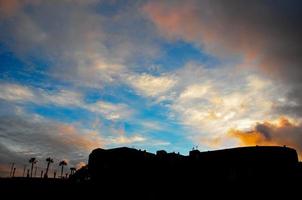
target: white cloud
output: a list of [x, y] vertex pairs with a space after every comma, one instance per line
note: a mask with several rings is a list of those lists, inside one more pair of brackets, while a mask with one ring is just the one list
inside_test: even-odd
[[164, 94], [172, 88], [176, 83], [177, 82], [173, 77], [164, 75], [158, 76], [154, 76], [147, 74], [143, 73], [145, 74], [137, 75], [132, 75], [128, 77], [128, 82], [138, 93], [148, 97], [157, 97]]
[[113, 120], [126, 119], [132, 115], [133, 111], [125, 104], [120, 103], [116, 104], [111, 103], [109, 102], [99, 101], [97, 102], [92, 104], [88, 104], [84, 105], [84, 107], [93, 112], [99, 113], [103, 115], [106, 119], [111, 120]]
[[118, 145], [123, 145], [127, 144], [140, 143], [145, 141], [147, 139], [144, 137], [139, 135], [135, 135], [126, 137], [125, 135], [123, 135], [109, 139], [108, 143]]
[[195, 85], [191, 85], [189, 86], [181, 93], [179, 98], [184, 100], [188, 99], [196, 99], [204, 97], [206, 95], [208, 95], [210, 88], [210, 86], [205, 84], [206, 85], [197, 84]]
[[0, 98], [4, 100], [11, 101], [30, 101], [34, 99], [34, 95], [32, 91], [27, 87], [15, 84], [5, 83], [0, 83]]
[[82, 102], [82, 98], [83, 98], [81, 94], [77, 92], [68, 90], [60, 90], [55, 92], [49, 93], [48, 92], [44, 90], [41, 94], [43, 101], [44, 102], [61, 106], [77, 106], [81, 107], [83, 103]]

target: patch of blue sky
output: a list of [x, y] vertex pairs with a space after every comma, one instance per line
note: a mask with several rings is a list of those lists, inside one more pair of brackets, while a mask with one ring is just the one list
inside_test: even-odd
[[111, 85], [107, 84], [109, 85], [104, 85], [101, 89], [89, 88], [85, 88], [84, 92], [85, 94], [84, 100], [88, 103], [94, 103], [98, 101], [104, 101], [112, 103], [128, 103], [132, 101], [130, 100], [137, 97], [129, 91], [129, 88], [124, 85]]
[[7, 49], [4, 44], [0, 44], [0, 61], [1, 59], [0, 68], [0, 79], [3, 81], [11, 82], [19, 84], [51, 90], [59, 89], [61, 87], [65, 87], [67, 84], [61, 81], [53, 79], [52, 77], [48, 75], [47, 71], [50, 64], [48, 61], [42, 58], [32, 57], [21, 57], [16, 55]]
[[93, 115], [88, 111], [80, 108], [70, 107], [64, 107], [52, 105], [30, 105], [26, 107], [29, 112], [35, 113], [48, 119], [61, 122], [64, 123], [71, 123], [80, 122], [84, 125], [85, 123], [89, 123], [89, 121], [93, 120]]
[[221, 62], [218, 58], [211, 55], [203, 51], [202, 49], [191, 43], [185, 42], [180, 40], [178, 41], [170, 42], [162, 44], [162, 54], [158, 59], [154, 61], [154, 65], [158, 65], [161, 66], [165, 73], [175, 69], [183, 67], [186, 63], [191, 62], [201, 63], [202, 64], [207, 67], [213, 67], [217, 65]]

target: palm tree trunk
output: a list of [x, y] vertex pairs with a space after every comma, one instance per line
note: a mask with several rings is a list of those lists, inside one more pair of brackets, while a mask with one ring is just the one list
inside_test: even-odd
[[24, 165], [23, 173], [23, 177], [25, 177], [25, 175], [26, 165]]
[[14, 168], [12, 173], [12, 177], [16, 176], [15, 175], [16, 168]]
[[12, 163], [10, 173], [10, 177], [12, 177], [12, 173], [14, 168], [14, 164], [16, 163]]
[[62, 165], [61, 170], [61, 178], [63, 178], [63, 169], [64, 165]]
[[32, 161], [31, 168], [31, 172], [30, 177], [32, 178], [33, 171], [33, 167], [34, 163]]
[[37, 167], [36, 165], [35, 170], [34, 177], [36, 177], [37, 171]]
[[48, 177], [48, 173], [50, 162], [49, 163], [48, 161], [47, 166], [45, 174], [45, 177]]

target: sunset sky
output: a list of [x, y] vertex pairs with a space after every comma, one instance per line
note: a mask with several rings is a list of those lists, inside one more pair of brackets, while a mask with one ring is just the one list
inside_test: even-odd
[[37, 157], [39, 169], [46, 167], [45, 157], [54, 157], [53, 169], [57, 168], [59, 160], [66, 159], [70, 166], [79, 166], [87, 162], [89, 153], [96, 147], [107, 148], [126, 146], [154, 152], [160, 149], [187, 154], [195, 145], [201, 151], [250, 145], [285, 145], [295, 148], [302, 157], [302, 1], [296, 0], [283, 1], [261, 0], [188, 0], [184, 1], [128, 0], [0, 0], [0, 176], [6, 176], [11, 162], [15, 162], [18, 168], [17, 175], [21, 174], [30, 157]]

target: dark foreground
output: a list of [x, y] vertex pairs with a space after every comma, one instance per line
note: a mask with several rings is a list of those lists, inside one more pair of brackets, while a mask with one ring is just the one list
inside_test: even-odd
[[2, 195], [19, 196], [33, 199], [50, 198], [66, 198], [113, 199], [210, 199], [221, 196], [225, 199], [237, 197], [242, 198], [277, 198], [296, 199], [301, 194], [302, 182], [302, 166], [298, 159], [296, 150], [285, 147], [246, 147], [207, 152], [191, 151], [187, 157], [176, 153], [168, 153], [164, 151], [159, 151], [155, 154], [131, 148], [97, 149], [90, 154], [88, 165], [80, 169], [68, 179], [20, 178], [0, 178], [0, 191]]
[[15, 179], [1, 178], [0, 181], [1, 195], [5, 197], [32, 199], [66, 198], [103, 199], [194, 199], [211, 199], [216, 197], [231, 198], [261, 198], [265, 197], [269, 198], [276, 197], [283, 197], [287, 199], [297, 199], [301, 192], [301, 180], [294, 180], [290, 182], [274, 181], [267, 181], [263, 182], [251, 181], [235, 182], [231, 183], [222, 181], [220, 182], [203, 182], [203, 180], [195, 180], [192, 178], [191, 182], [185, 183], [180, 180], [172, 180], [177, 182], [174, 182], [169, 185], [160, 184], [160, 179], [158, 183], [138, 183], [131, 180], [120, 180], [116, 179], [108, 182], [99, 183], [94, 183], [90, 181], [79, 183], [68, 180], [38, 179], [14, 178]]

